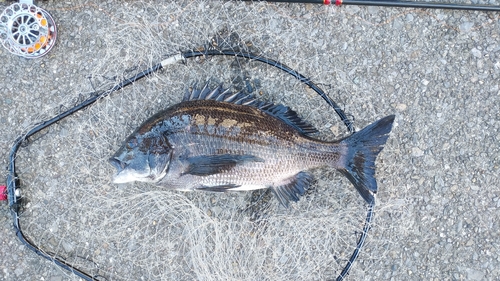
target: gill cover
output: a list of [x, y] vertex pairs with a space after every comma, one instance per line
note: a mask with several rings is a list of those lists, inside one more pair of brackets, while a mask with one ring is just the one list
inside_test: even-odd
[[155, 183], [165, 176], [170, 160], [172, 150], [166, 138], [161, 135], [150, 134], [142, 135], [135, 132], [128, 137], [126, 141], [118, 151], [109, 160], [112, 165], [117, 169], [117, 173], [113, 176], [113, 183], [123, 183], [136, 181], [149, 182]]

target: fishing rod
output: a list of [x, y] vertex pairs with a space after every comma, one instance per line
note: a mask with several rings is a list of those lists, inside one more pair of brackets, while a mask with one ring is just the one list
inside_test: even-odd
[[432, 9], [444, 9], [461, 10], [484, 11], [493, 11], [500, 12], [500, 6], [492, 5], [466, 4], [457, 4], [449, 3], [431, 2], [411, 1], [389, 0], [382, 1], [372, 0], [303, 0], [241, 0], [244, 1], [257, 1], [289, 3], [298, 3], [321, 4], [328, 5], [333, 4], [337, 6], [346, 5], [374, 6], [395, 7], [413, 8]]

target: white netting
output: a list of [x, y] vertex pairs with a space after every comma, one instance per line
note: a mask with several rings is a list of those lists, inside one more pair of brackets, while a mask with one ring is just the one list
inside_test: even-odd
[[[333, 111], [320, 97], [290, 76], [264, 64], [231, 57], [212, 57], [188, 60], [186, 64], [173, 65], [114, 94], [35, 136], [30, 144], [19, 152], [17, 163], [26, 202], [21, 218], [26, 235], [39, 246], [90, 273], [102, 275], [111, 280], [321, 280], [337, 277], [351, 255], [363, 226], [366, 213], [365, 204], [349, 182], [338, 173], [329, 169], [315, 170], [316, 181], [311, 191], [288, 210], [281, 207], [271, 194], [263, 192], [220, 193], [188, 193], [166, 190], [147, 184], [110, 184], [114, 168], [106, 161], [137, 126], [154, 113], [180, 101], [185, 90], [196, 82], [223, 83], [237, 91], [242, 89], [263, 99], [290, 106], [320, 130], [322, 139], [333, 139], [345, 136], [345, 128]], [[211, 45], [223, 48], [244, 49], [278, 60], [307, 75], [329, 90], [331, 81], [338, 78], [335, 88], [345, 90], [350, 86], [333, 65], [317, 62], [331, 59], [327, 52], [329, 44], [315, 34], [291, 41], [294, 30], [303, 28], [307, 21], [296, 20], [293, 8], [285, 17], [280, 7], [259, 3], [252, 4], [212, 1], [153, 1], [146, 3], [102, 4], [68, 8], [86, 26], [74, 34], [66, 34], [77, 40], [87, 32], [92, 34], [101, 51], [99, 61], [88, 70], [90, 79], [81, 78], [76, 83], [80, 92], [69, 93], [58, 103], [70, 107], [96, 89], [104, 89], [180, 51]], [[368, 253], [354, 268], [352, 274], [359, 277], [370, 271], [371, 259]], [[103, 15], [111, 23], [108, 29], [95, 29], [88, 23], [94, 16], [101, 21]], [[333, 90], [329, 95], [341, 105], [348, 104], [350, 99]], [[62, 108], [45, 108], [40, 120], [59, 112]], [[80, 61], [85, 54], [71, 54], [64, 58], [70, 62]], [[333, 12], [325, 22], [335, 20]], [[218, 9], [219, 14], [214, 18], [213, 9]]]

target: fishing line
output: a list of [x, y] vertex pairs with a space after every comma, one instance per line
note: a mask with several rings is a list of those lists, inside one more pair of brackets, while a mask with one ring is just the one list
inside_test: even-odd
[[[55, 254], [45, 250], [38, 246], [25, 236], [23, 232], [20, 217], [23, 200], [21, 192], [21, 187], [20, 180], [16, 172], [16, 157], [19, 150], [28, 140], [32, 136], [38, 132], [62, 120], [119, 90], [132, 84], [137, 81], [158, 71], [165, 68], [169, 65], [185, 61], [190, 58], [212, 56], [230, 56], [244, 58], [264, 63], [279, 69], [291, 75], [301, 82], [308, 86], [324, 99], [335, 111], [351, 134], [355, 132], [353, 124], [347, 117], [345, 113], [333, 100], [329, 98], [325, 92], [307, 77], [287, 66], [275, 60], [251, 53], [242, 51], [226, 50], [207, 49], [200, 51], [188, 51], [178, 54], [170, 56], [159, 63], [126, 79], [106, 90], [102, 91], [94, 91], [88, 99], [48, 120], [42, 122], [38, 124], [26, 133], [16, 139], [10, 151], [7, 180], [7, 195], [10, 209], [13, 219], [13, 225], [17, 236], [21, 242], [38, 255], [53, 262], [59, 266], [86, 280], [108, 280], [100, 275], [92, 275], [74, 266]], [[347, 276], [353, 264], [356, 260], [367, 236], [373, 216], [373, 209], [375, 202], [371, 201], [369, 204], [364, 227], [355, 249], [347, 264], [336, 280], [341, 281]]]

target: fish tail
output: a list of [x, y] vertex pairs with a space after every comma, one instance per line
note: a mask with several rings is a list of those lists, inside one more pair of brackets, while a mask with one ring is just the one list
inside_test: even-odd
[[389, 115], [375, 122], [341, 141], [340, 144], [347, 144], [347, 152], [343, 155], [344, 163], [336, 168], [349, 179], [360, 194], [364, 198], [366, 202], [370, 203], [374, 202], [377, 189], [377, 183], [375, 177], [375, 161], [377, 156], [382, 149], [387, 140], [392, 127], [395, 115]]

